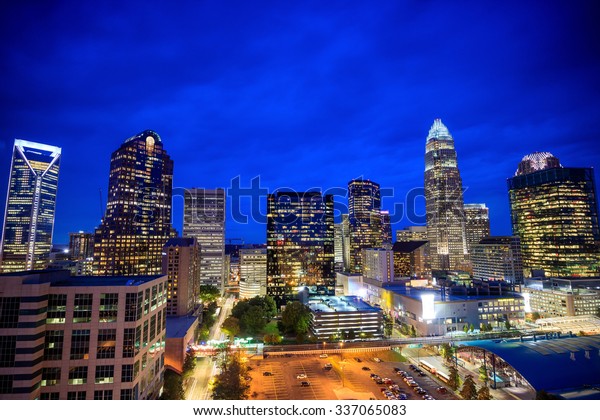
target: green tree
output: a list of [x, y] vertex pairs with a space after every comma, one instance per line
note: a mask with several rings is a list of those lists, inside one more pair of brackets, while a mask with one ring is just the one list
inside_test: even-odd
[[466, 323], [463, 327], [463, 331], [466, 333], [468, 333], [469, 329], [468, 323], [467, 325]]
[[491, 396], [490, 393], [490, 389], [486, 385], [482, 385], [477, 392], [477, 399], [480, 400], [490, 400]]
[[300, 302], [295, 301], [287, 304], [282, 314], [282, 324], [284, 331], [298, 335], [302, 335], [307, 333], [309, 327], [310, 317], [310, 310], [305, 305]]
[[448, 368], [449, 372], [449, 381], [448, 383], [449, 387], [453, 389], [453, 390], [457, 390], [459, 386], [460, 379], [459, 377], [457, 368], [453, 365], [452, 365]]
[[169, 369], [165, 369], [164, 374], [164, 378], [163, 391], [160, 397], [161, 400], [185, 400], [185, 395], [183, 387], [183, 380], [182, 376], [173, 371]]
[[220, 373], [216, 376], [212, 391], [212, 398], [215, 400], [243, 400], [248, 398], [248, 394], [249, 386], [244, 378], [247, 376], [247, 368], [242, 364], [238, 355], [229, 355], [225, 358], [226, 362], [222, 364]]
[[265, 311], [262, 306], [257, 306], [251, 305], [245, 313], [241, 316], [240, 323], [240, 329], [245, 333], [249, 335], [254, 335], [260, 333], [266, 325], [267, 321]]
[[[531, 320], [534, 322], [540, 319], [541, 317], [540, 313], [538, 312], [533, 312], [531, 315]], [[600, 309], [599, 310], [600, 312]]]
[[200, 299], [204, 302], [210, 302], [214, 301], [221, 296], [221, 292], [220, 291], [217, 287], [210, 285], [201, 285], [199, 289], [199, 293], [198, 294]]
[[237, 302], [235, 306], [233, 307], [231, 312], [232, 316], [238, 319], [242, 319], [241, 318], [247, 311], [250, 307], [250, 302], [246, 300], [242, 300]]
[[411, 324], [410, 331], [410, 336], [412, 337], [416, 337], [417, 335], [417, 333], [415, 327], [412, 325]]
[[466, 375], [462, 388], [459, 393], [462, 398], [466, 400], [472, 400], [477, 398], [477, 390], [475, 384], [471, 375]]
[[277, 314], [277, 308], [276, 304], [274, 300], [271, 296], [256, 296], [250, 299], [247, 303], [251, 306], [257, 306], [262, 308], [264, 312], [265, 317], [269, 319], [273, 317]]
[[506, 330], [510, 330], [512, 327], [512, 326], [509, 320], [506, 320], [505, 322], [505, 326]]
[[453, 347], [448, 343], [442, 343], [440, 347], [440, 354], [444, 359], [447, 363], [451, 363], [453, 359], [454, 355], [454, 347]]
[[230, 336], [230, 340], [233, 341], [234, 337], [239, 334], [240, 330], [240, 324], [238, 319], [232, 316], [231, 316], [224, 320], [221, 326], [221, 330], [226, 334]]
[[193, 355], [187, 354], [184, 360], [183, 369], [183, 378], [187, 378], [192, 375], [196, 365], [196, 359]]
[[281, 343], [282, 339], [282, 337], [278, 334], [266, 334], [263, 338], [264, 343], [267, 344], [277, 344]]
[[485, 382], [486, 384], [489, 379], [486, 367], [482, 365], [482, 366], [479, 367], [479, 379], [484, 382]]
[[469, 330], [471, 333], [474, 332], [475, 327], [474, 326], [473, 324], [470, 324]]

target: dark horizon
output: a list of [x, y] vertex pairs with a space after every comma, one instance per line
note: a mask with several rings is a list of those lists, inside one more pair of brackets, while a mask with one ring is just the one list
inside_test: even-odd
[[[396, 192], [396, 199], [382, 199], [382, 209], [393, 211], [393, 202], [403, 202], [407, 191], [423, 187], [426, 134], [435, 118], [441, 118], [454, 138], [467, 203], [485, 203], [490, 209], [492, 235], [511, 235], [507, 185], [523, 156], [538, 151], [549, 151], [567, 167], [596, 167], [600, 159], [598, 116], [600, 112], [600, 58], [598, 10], [586, 2], [555, 2], [550, 5], [507, 2], [500, 4], [467, 3], [456, 6], [441, 2], [378, 2], [376, 7], [359, 2], [284, 4], [269, 1], [258, 7], [240, 2], [148, 5], [140, 2], [93, 4], [60, 2], [46, 3], [22, 2], [3, 5], [0, 51], [5, 82], [0, 90], [4, 106], [0, 118], [0, 207], [4, 209], [13, 139], [17, 138], [63, 147], [53, 243], [68, 244], [68, 232], [91, 231], [100, 223], [100, 188], [105, 206], [110, 156], [126, 139], [147, 129], [157, 131], [174, 163], [174, 188], [228, 188], [238, 176], [241, 188], [249, 188], [256, 175], [266, 189], [346, 188], [348, 181], [362, 176]], [[228, 210], [226, 238], [244, 238], [247, 243], [265, 243], [266, 224], [235, 225]], [[174, 199], [174, 225], [181, 235], [183, 199]], [[413, 223], [405, 219], [393, 225], [393, 231]], [[424, 212], [424, 202], [420, 199], [415, 210]], [[266, 195], [259, 208], [266, 211]]]

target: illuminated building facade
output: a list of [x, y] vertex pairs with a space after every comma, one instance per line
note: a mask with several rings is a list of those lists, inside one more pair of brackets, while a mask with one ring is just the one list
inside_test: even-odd
[[350, 233], [349, 214], [342, 214], [342, 219], [341, 223], [342, 227], [342, 240], [343, 262], [343, 267], [344, 271], [350, 271]]
[[473, 278], [479, 280], [500, 280], [515, 284], [522, 284], [524, 276], [520, 241], [519, 237], [513, 236], [494, 236], [485, 238], [471, 248], [471, 259], [473, 266]]
[[396, 231], [396, 242], [421, 241], [428, 241], [427, 228], [426, 226], [410, 226]]
[[242, 248], [240, 251], [240, 276], [239, 295], [240, 299], [249, 299], [258, 296], [266, 296], [267, 274], [267, 248]]
[[334, 255], [335, 272], [344, 271], [344, 251], [343, 247], [344, 243], [343, 244], [344, 239], [343, 234], [343, 223], [336, 223], [334, 226]]
[[457, 155], [454, 146], [454, 141], [447, 128], [440, 119], [436, 119], [429, 132], [426, 144], [425, 167], [425, 189], [427, 229], [430, 252], [429, 258], [432, 270], [454, 270], [463, 267], [468, 257], [465, 233], [465, 221], [462, 182], [457, 163]]
[[394, 265], [394, 275], [398, 278], [405, 277], [418, 278], [426, 276], [427, 272], [426, 265], [426, 253], [425, 255], [427, 241], [398, 241], [393, 245]]
[[160, 274], [162, 270], [162, 249], [167, 240], [174, 235], [171, 225], [173, 162], [164, 149], [162, 140], [157, 133], [147, 130], [128, 139], [111, 155], [107, 205], [105, 215], [100, 225], [95, 231], [94, 248], [94, 275], [145, 275]]
[[294, 298], [300, 287], [307, 287], [310, 294], [333, 295], [335, 291], [334, 250], [334, 224], [333, 213], [334, 203], [332, 194], [323, 196], [320, 192], [279, 192], [274, 194], [269, 194], [267, 200], [267, 294], [273, 297], [279, 305]]
[[81, 260], [93, 257], [94, 247], [94, 233], [88, 233], [81, 231], [69, 234], [69, 258], [73, 260]]
[[163, 383], [165, 341], [166, 281], [166, 276], [144, 276], [126, 277], [112, 276], [70, 277], [67, 271], [39, 270], [0, 274], [0, 347], [2, 351], [0, 361], [0, 399], [23, 400], [120, 400], [157, 399]]
[[381, 213], [381, 226], [382, 230], [381, 235], [382, 235], [381, 239], [382, 245], [392, 245], [392, 232], [391, 221], [389, 211], [385, 210], [381, 210], [380, 215]]
[[524, 157], [514, 177], [507, 180], [508, 184], [513, 234], [520, 237], [523, 257], [523, 264], [526, 270], [544, 270], [547, 276], [569, 276], [590, 277], [600, 274], [600, 236], [597, 197], [593, 168], [561, 168], [557, 159], [548, 153], [536, 153]]
[[163, 248], [162, 261], [162, 273], [167, 275], [167, 310], [166, 312], [168, 316], [185, 316], [193, 313], [197, 306], [198, 300], [200, 281], [200, 248], [197, 242], [194, 238], [172, 238], [167, 241]]
[[37, 270], [46, 268], [51, 250], [55, 212], [59, 170], [61, 155], [61, 149], [54, 146], [17, 139], [14, 143], [9, 180], [2, 237], [0, 243], [0, 272], [11, 272], [27, 270]]
[[525, 279], [525, 285], [522, 290], [526, 305], [526, 311], [541, 314], [539, 315], [544, 318], [591, 315], [596, 316], [600, 307], [600, 278], [572, 279], [551, 278], [535, 279]]
[[368, 248], [363, 250], [363, 277], [373, 279], [379, 282], [389, 282], [394, 281], [394, 254], [392, 250], [380, 248]]
[[195, 188], [186, 190], [184, 202], [183, 236], [196, 238], [200, 247], [201, 264], [200, 275], [200, 285], [213, 285], [223, 292], [226, 284], [229, 280], [229, 269], [225, 267], [225, 189], [209, 189]]
[[381, 209], [380, 186], [376, 183], [369, 180], [356, 179], [349, 182], [348, 187], [349, 226], [350, 230], [350, 272], [361, 273], [363, 267], [362, 256], [362, 250], [366, 248], [377, 248], [382, 246], [382, 232]]
[[467, 248], [470, 255], [472, 246], [477, 244], [484, 238], [490, 236], [490, 229], [489, 208], [484, 204], [464, 204], [465, 220], [465, 233], [467, 244]]

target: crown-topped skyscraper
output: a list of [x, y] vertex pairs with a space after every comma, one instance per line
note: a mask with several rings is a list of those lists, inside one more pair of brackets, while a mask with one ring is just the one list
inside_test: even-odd
[[430, 129], [426, 143], [425, 166], [425, 183], [426, 215], [428, 238], [430, 245], [430, 262], [432, 270], [449, 270], [462, 268], [468, 258], [465, 234], [465, 227], [464, 204], [461, 178], [457, 163], [457, 157], [453, 139], [447, 128], [440, 119], [436, 119]]

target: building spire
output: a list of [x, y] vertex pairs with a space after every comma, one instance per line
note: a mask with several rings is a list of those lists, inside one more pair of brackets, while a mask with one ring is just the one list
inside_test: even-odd
[[442, 139], [446, 138], [453, 139], [448, 129], [442, 122], [440, 118], [435, 118], [434, 122], [429, 131], [427, 139], [428, 140], [435, 138]]

